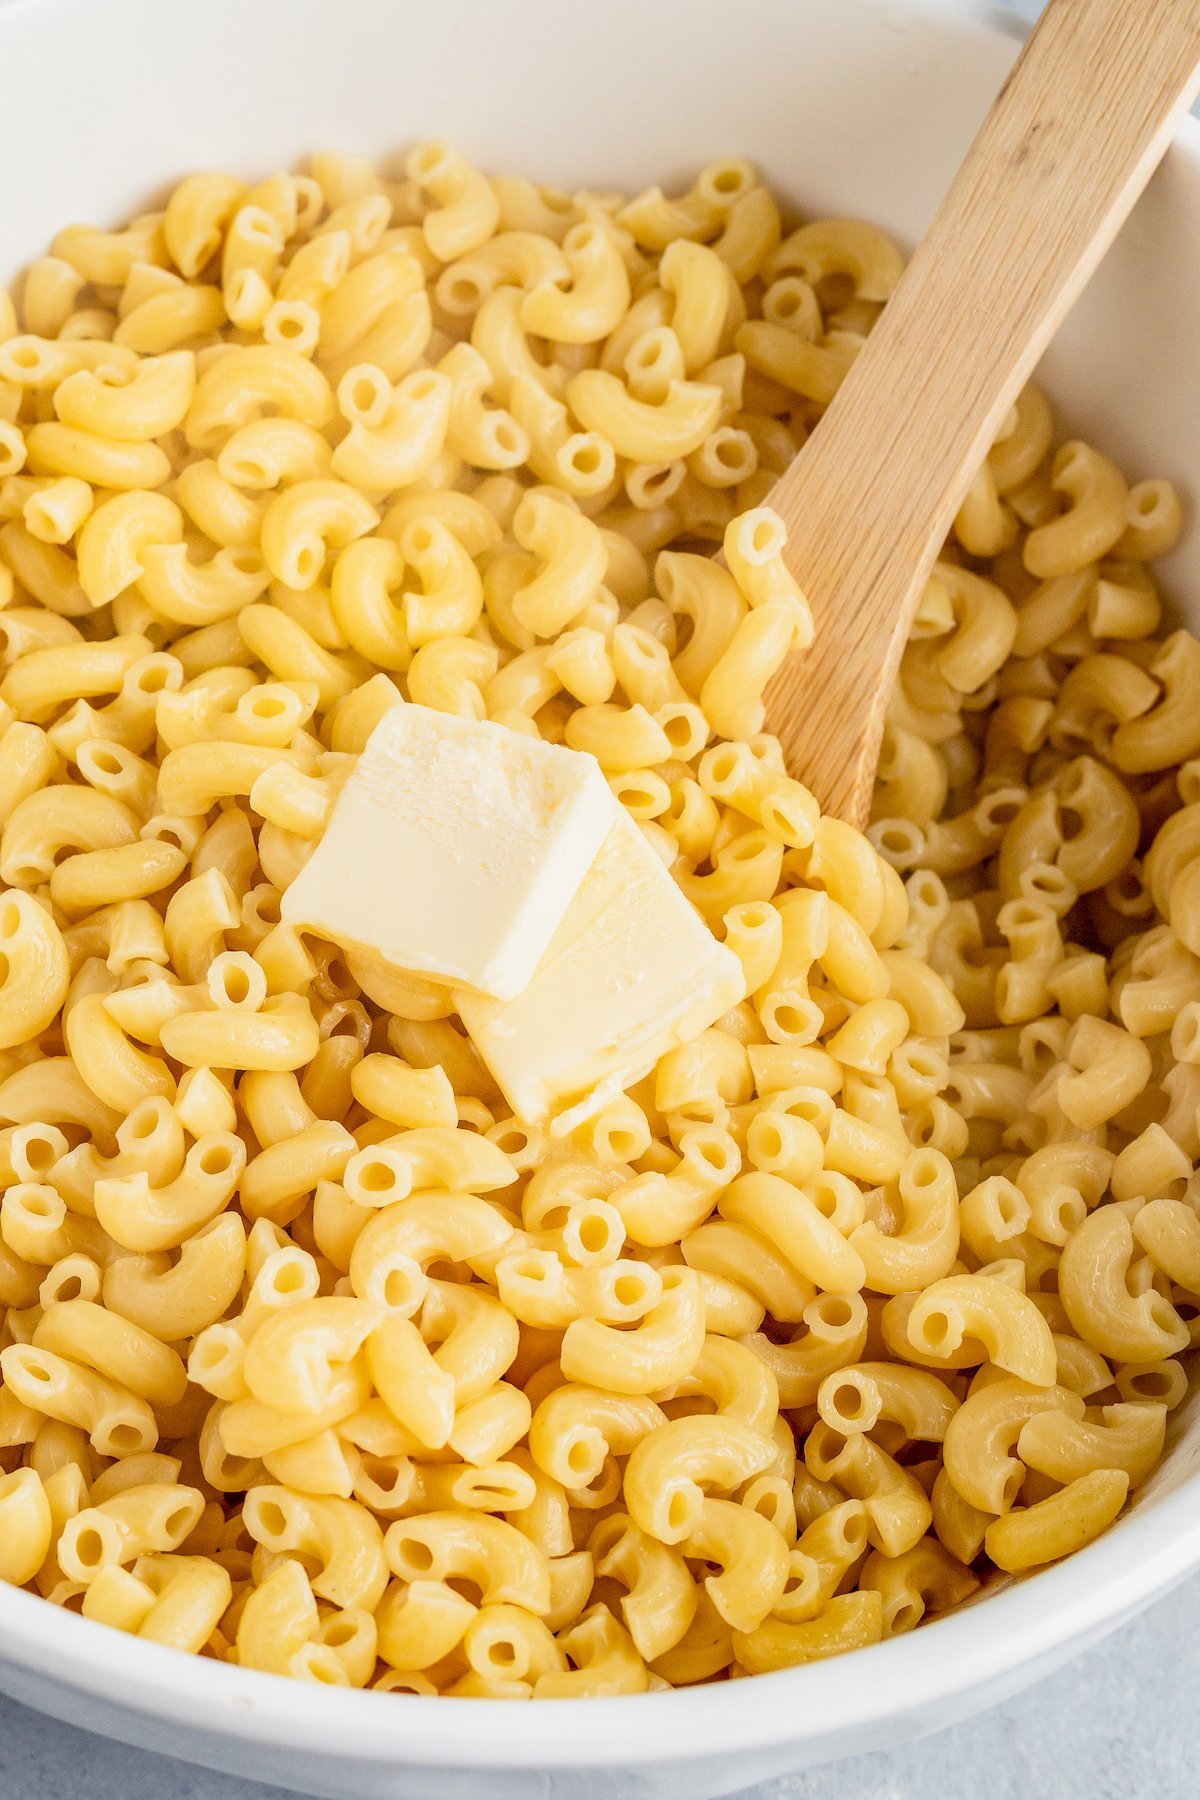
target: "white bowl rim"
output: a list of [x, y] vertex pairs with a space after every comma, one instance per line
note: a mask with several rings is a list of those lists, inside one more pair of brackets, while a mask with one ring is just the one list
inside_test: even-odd
[[[152, 1645], [0, 1583], [0, 1661], [114, 1708], [234, 1741], [338, 1759], [346, 1767], [394, 1764], [408, 1768], [595, 1769], [674, 1762], [837, 1737], [845, 1754], [857, 1731], [866, 1749], [889, 1720], [908, 1718], [916, 1732], [942, 1724], [927, 1712], [986, 1688], [992, 1700], [1023, 1684], [1017, 1671], [1055, 1662], [1124, 1621], [1200, 1568], [1200, 1476], [1198, 1471], [1161, 1498], [1124, 1516], [1098, 1540], [1065, 1560], [912, 1632], [852, 1654], [752, 1678], [627, 1697], [561, 1701], [534, 1709], [487, 1700], [394, 1696], [299, 1682]], [[898, 0], [897, 13], [922, 13], [1024, 39], [1030, 23], [992, 0]], [[1200, 165], [1200, 119], [1188, 116], [1176, 130], [1175, 148]], [[0, 0], [0, 29], [6, 16], [78, 4], [78, 0]]]
[[1150, 1505], [1130, 1513], [1094, 1543], [1058, 1564], [901, 1637], [836, 1658], [753, 1678], [628, 1697], [569, 1700], [534, 1707], [491, 1700], [395, 1696], [397, 1711], [378, 1694], [302, 1683], [164, 1649], [57, 1608], [19, 1589], [0, 1596], [0, 1657], [72, 1690], [173, 1724], [322, 1757], [335, 1749], [346, 1768], [402, 1760], [406, 1767], [591, 1768], [651, 1764], [838, 1736], [846, 1744], [897, 1717], [919, 1718], [934, 1699], [942, 1706], [986, 1684], [1000, 1698], [1005, 1678], [1112, 1629], [1200, 1566], [1200, 1475]]

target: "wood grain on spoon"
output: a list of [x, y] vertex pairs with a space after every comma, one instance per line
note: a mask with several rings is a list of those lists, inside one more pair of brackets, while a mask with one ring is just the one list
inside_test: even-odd
[[790, 771], [812, 788], [825, 809], [859, 826], [865, 823], [889, 695], [919, 597], [965, 492], [1041, 352], [1141, 192], [1200, 83], [1200, 0], [1050, 0], [904, 276], [814, 434], [769, 497], [788, 527], [787, 562], [814, 606], [816, 643], [782, 668], [767, 694], [767, 725], [781, 740]]

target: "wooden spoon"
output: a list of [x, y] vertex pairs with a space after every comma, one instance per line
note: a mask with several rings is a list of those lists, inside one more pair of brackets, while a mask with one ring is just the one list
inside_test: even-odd
[[767, 693], [767, 727], [780, 737], [790, 770], [812, 788], [825, 809], [860, 827], [866, 819], [888, 700], [919, 597], [964, 495], [1034, 364], [1141, 192], [1200, 83], [1200, 0], [1050, 0], [874, 331], [804, 449], [768, 498], [788, 527], [787, 563], [813, 604], [815, 645], [782, 668]]

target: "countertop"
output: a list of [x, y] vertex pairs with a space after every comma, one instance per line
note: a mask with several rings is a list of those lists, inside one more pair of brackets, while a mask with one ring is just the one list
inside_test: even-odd
[[[968, 1800], [1143, 1800], [1195, 1800], [1200, 1752], [1200, 1630], [1200, 1582], [1197, 1575], [1144, 1615], [1024, 1694], [935, 1736], [895, 1750], [862, 1756], [746, 1790], [736, 1800]], [[54, 1800], [85, 1793], [89, 1800], [279, 1800], [281, 1789], [200, 1770], [163, 1755], [135, 1751], [49, 1720], [0, 1696], [0, 1800]], [[1033, 19], [1040, 9], [1040, 0], [1008, 0], [1010, 9]]]

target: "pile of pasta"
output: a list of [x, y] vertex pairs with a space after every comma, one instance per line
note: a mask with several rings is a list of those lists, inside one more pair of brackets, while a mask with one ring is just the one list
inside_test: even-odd
[[[1169, 483], [1127, 480], [1097, 449], [1056, 439], [1046, 399], [1028, 387], [975, 479], [922, 602], [893, 703], [869, 835], [823, 817], [763, 731], [763, 687], [812, 630], [765, 497], [838, 388], [903, 268], [895, 246], [865, 223], [787, 221], [750, 165], [715, 163], [681, 196], [562, 192], [480, 173], [432, 142], [389, 177], [340, 154], [258, 183], [198, 174], [121, 231], [68, 226], [0, 313], [0, 1577], [128, 1633], [251, 1669], [393, 1692], [513, 1697], [630, 1693], [781, 1668], [880, 1640], [1095, 1538], [1159, 1461], [1200, 1307], [1200, 643], [1165, 627], [1150, 561], [1175, 543], [1182, 513]], [[279, 907], [374, 724], [403, 698], [589, 750], [682, 889], [745, 967], [745, 1001], [566, 1138], [512, 1117], [439, 988], [282, 924]]]

